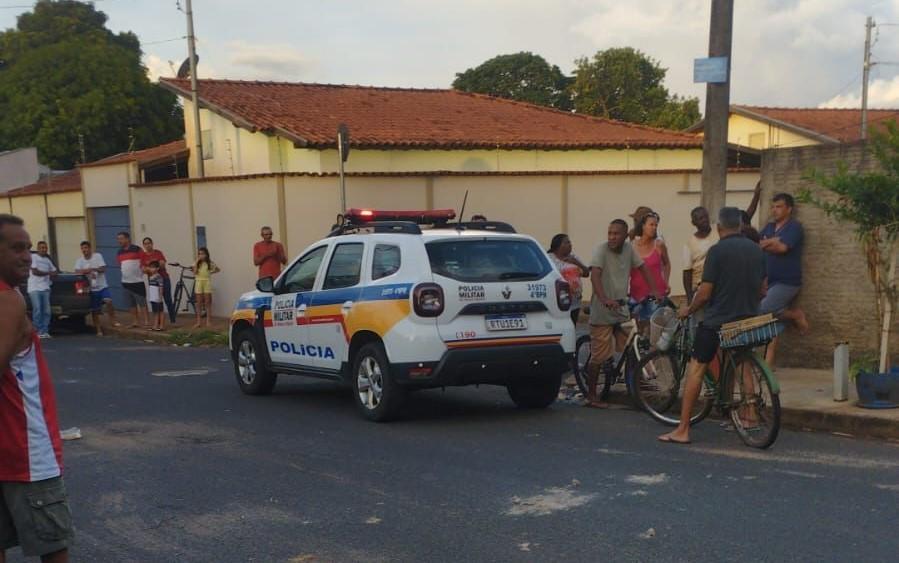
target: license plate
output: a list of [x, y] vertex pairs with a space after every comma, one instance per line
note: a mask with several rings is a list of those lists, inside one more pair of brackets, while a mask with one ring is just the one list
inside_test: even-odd
[[485, 318], [487, 330], [492, 331], [519, 330], [527, 330], [527, 320], [525, 315], [492, 315]]

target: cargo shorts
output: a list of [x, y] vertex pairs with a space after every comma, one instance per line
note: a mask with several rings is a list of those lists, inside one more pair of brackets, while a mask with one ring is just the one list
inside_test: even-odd
[[25, 556], [31, 557], [47, 555], [67, 548], [73, 543], [74, 531], [64, 483], [60, 476], [46, 480], [33, 482], [0, 482], [0, 553], [19, 544]]

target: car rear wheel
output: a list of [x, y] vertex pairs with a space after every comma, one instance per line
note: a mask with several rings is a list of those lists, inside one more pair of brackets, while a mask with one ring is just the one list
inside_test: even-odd
[[392, 376], [389, 363], [382, 345], [376, 342], [372, 342], [361, 347], [355, 357], [353, 364], [352, 379], [355, 401], [363, 416], [372, 421], [382, 422], [394, 419], [405, 397], [406, 391], [395, 382]]
[[514, 382], [506, 386], [510, 397], [517, 406], [521, 408], [543, 408], [547, 407], [555, 401], [558, 396], [562, 381], [561, 374], [553, 376], [543, 377], [535, 381]]
[[236, 379], [241, 390], [247, 395], [263, 395], [271, 393], [277, 381], [277, 374], [267, 369], [262, 359], [259, 355], [255, 337], [252, 331], [247, 329], [239, 333], [236, 339], [233, 357]]

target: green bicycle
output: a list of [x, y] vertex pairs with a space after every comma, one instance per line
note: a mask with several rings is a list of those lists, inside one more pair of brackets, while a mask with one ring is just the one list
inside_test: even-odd
[[[721, 344], [717, 357], [719, 377], [713, 376], [714, 367], [705, 373], [699, 397], [690, 414], [690, 426], [704, 420], [715, 407], [725, 419], [729, 417], [738, 435], [746, 445], [762, 449], [770, 447], [779, 434], [781, 415], [778, 382], [765, 362], [754, 352], [755, 348], [766, 345], [784, 329], [771, 315], [725, 324], [720, 332]], [[690, 319], [673, 321], [669, 326], [670, 345], [654, 349], [644, 356], [638, 366], [633, 391], [638, 403], [652, 418], [666, 425], [677, 426], [680, 416], [680, 403], [692, 346], [692, 335]]]

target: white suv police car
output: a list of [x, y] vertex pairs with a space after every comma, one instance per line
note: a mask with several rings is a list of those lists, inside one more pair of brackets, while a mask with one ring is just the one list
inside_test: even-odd
[[455, 211], [389, 212], [350, 209], [330, 236], [308, 247], [275, 280], [266, 277], [257, 282], [257, 291], [246, 293], [239, 300], [231, 319], [230, 346], [238, 383], [245, 394], [271, 393], [278, 374], [295, 374], [333, 379], [352, 386], [358, 407], [367, 418], [380, 422], [394, 416], [409, 390], [475, 384], [505, 385], [514, 403], [525, 408], [547, 407], [558, 395], [562, 374], [569, 369], [575, 346], [575, 330], [568, 313], [571, 299], [569, 288], [533, 238], [516, 233], [510, 225], [495, 222], [450, 223]]

